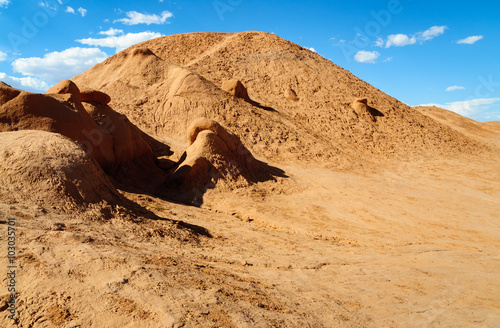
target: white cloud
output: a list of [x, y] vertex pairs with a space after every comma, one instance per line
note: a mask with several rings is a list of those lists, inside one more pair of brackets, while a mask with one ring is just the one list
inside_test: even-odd
[[419, 106], [434, 106], [443, 108], [454, 112], [460, 115], [468, 117], [475, 114], [482, 112], [488, 111], [492, 104], [500, 101], [500, 98], [484, 98], [480, 99], [475, 99], [463, 101], [459, 101], [447, 103], [442, 105], [443, 104], [424, 104]]
[[50, 4], [48, 1], [44, 2], [43, 1], [39, 3], [39, 6], [48, 8], [49, 9], [53, 11], [57, 11], [59, 9], [55, 6]]
[[22, 89], [29, 89], [26, 91], [46, 91], [50, 86], [44, 81], [40, 79], [32, 77], [24, 77], [20, 78], [18, 77], [9, 76], [5, 73], [0, 72], [0, 80], [1, 80], [15, 88]]
[[141, 13], [135, 11], [126, 12], [127, 18], [119, 19], [114, 21], [113, 23], [120, 22], [126, 25], [130, 25], [145, 24], [149, 25], [152, 24], [162, 24], [169, 23], [166, 19], [173, 17], [172, 13], [168, 11], [162, 11], [161, 16], [154, 14], [149, 15]]
[[396, 46], [400, 47], [408, 45], [416, 44], [418, 42], [423, 43], [423, 42], [431, 40], [436, 37], [443, 34], [448, 27], [446, 26], [433, 26], [423, 32], [418, 32], [412, 35], [402, 34], [393, 34], [388, 36], [386, 41], [380, 37], [374, 42], [375, 46], [382, 47], [385, 43], [385, 48], [388, 48], [392, 46]]
[[[86, 15], [87, 11], [87, 10], [81, 7], [77, 9], [78, 13], [83, 17]], [[65, 10], [66, 13], [76, 14], [76, 13], [75, 9], [69, 6], [67, 6]]]
[[376, 51], [370, 51], [360, 50], [354, 57], [354, 58], [357, 62], [366, 63], [375, 63], [375, 61], [380, 55], [381, 54]]
[[465, 87], [459, 86], [449, 86], [451, 87], [447, 87], [446, 90], [447, 91], [465, 90]]
[[153, 32], [145, 31], [147, 32], [133, 33], [128, 33], [124, 35], [118, 36], [112, 36], [105, 38], [98, 39], [94, 38], [80, 39], [75, 41], [83, 44], [102, 47], [106, 47], [115, 48], [117, 53], [118, 52], [125, 49], [135, 44], [155, 38], [161, 37], [163, 35], [157, 32]]
[[17, 59], [12, 63], [13, 71], [20, 73], [25, 76], [29, 76], [36, 77], [54, 84], [64, 79], [68, 79], [87, 70], [96, 64], [101, 62], [109, 56], [98, 48], [87, 48], [73, 47], [60, 52], [54, 52], [46, 54], [43, 58], [38, 57], [24, 58]]
[[10, 4], [10, 0], [0, 0], [0, 8], [8, 8], [6, 7]]
[[110, 36], [115, 36], [119, 34], [123, 34], [123, 30], [119, 29], [110, 28], [109, 30], [105, 31], [100, 31], [98, 34]]
[[446, 26], [432, 26], [432, 27], [425, 31], [421, 33], [418, 33], [418, 36], [419, 40], [424, 41], [430, 40], [440, 35], [444, 34], [444, 31], [449, 28]]
[[315, 53], [316, 53], [318, 52], [314, 49], [316, 48], [311, 47], [307, 49], [309, 49], [309, 50]]
[[479, 36], [471, 36], [464, 39], [459, 40], [458, 39], [457, 44], [473, 44], [478, 41], [484, 38], [483, 37], [482, 35], [481, 35], [477, 35]]
[[85, 16], [87, 12], [87, 10], [81, 7], [77, 10], [81, 15], [82, 17], [86, 17]]
[[388, 48], [392, 46], [396, 46], [400, 47], [408, 45], [415, 44], [417, 40], [416, 39], [415, 37], [409, 37], [408, 35], [404, 34], [395, 34], [393, 35], [389, 35], [387, 40], [386, 43], [385, 47]]
[[3, 61], [5, 61], [7, 58], [7, 53], [5, 53], [1, 51], [0, 52], [0, 62]]

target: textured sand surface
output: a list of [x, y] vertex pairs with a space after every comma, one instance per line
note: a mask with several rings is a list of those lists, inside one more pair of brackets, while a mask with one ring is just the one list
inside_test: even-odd
[[[89, 100], [81, 106], [98, 126], [104, 115], [123, 122], [156, 158], [152, 169], [131, 155], [133, 165], [106, 172], [74, 142], [45, 127], [42, 131], [25, 131], [11, 119], [27, 109], [13, 102], [20, 93], [0, 83], [0, 117], [4, 117], [0, 139], [0, 245], [6, 245], [8, 218], [17, 218], [17, 321], [8, 320], [7, 275], [0, 293], [0, 327], [476, 327], [497, 327], [500, 320], [500, 133], [498, 122], [479, 123], [439, 108], [411, 108], [371, 86], [318, 55], [275, 36], [255, 31], [233, 34], [198, 33], [169, 36], [140, 44], [124, 51], [72, 79], [89, 97], [112, 98], [108, 105]], [[247, 89], [249, 99], [237, 98], [221, 89], [223, 82], [238, 79]], [[126, 146], [135, 143], [122, 131], [111, 131], [114, 145], [126, 139]], [[0, 268], [7, 268], [6, 250], [0, 255]], [[51, 97], [62, 103], [65, 94]]]

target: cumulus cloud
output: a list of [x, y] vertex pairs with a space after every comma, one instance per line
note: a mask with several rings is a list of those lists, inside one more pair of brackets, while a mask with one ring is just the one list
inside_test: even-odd
[[385, 45], [386, 49], [392, 46], [396, 46], [400, 47], [408, 45], [415, 44], [416, 42], [417, 41], [415, 37], [409, 37], [408, 35], [404, 34], [396, 34], [392, 35], [389, 35]]
[[21, 74], [25, 76], [29, 76], [38, 78], [48, 82], [54, 84], [64, 79], [68, 79], [87, 70], [96, 64], [101, 62], [109, 56], [99, 48], [87, 48], [73, 47], [60, 52], [51, 52], [42, 57], [21, 58], [16, 60], [12, 63], [13, 71]]
[[0, 0], [0, 8], [8, 8], [6, 7], [10, 4], [10, 0]]
[[87, 12], [87, 10], [81, 7], [77, 10], [83, 18], [84, 16], [85, 18], [85, 16]]
[[400, 47], [415, 44], [418, 42], [423, 43], [423, 42], [431, 40], [436, 37], [443, 34], [448, 27], [446, 26], [433, 26], [426, 30], [422, 32], [418, 32], [412, 35], [402, 34], [403, 33], [389, 35], [385, 41], [384, 38], [380, 37], [374, 42], [375, 46], [388, 48], [392, 46]]
[[100, 31], [98, 34], [110, 36], [115, 36], [121, 34], [123, 34], [123, 30], [119, 29], [110, 28], [109, 30], [105, 31]]
[[309, 50], [316, 53], [317, 51], [316, 52], [315, 48], [311, 47], [307, 49], [309, 49]]
[[460, 115], [468, 117], [475, 114], [488, 111], [493, 104], [500, 101], [500, 98], [482, 98], [480, 99], [476, 99], [461, 101], [452, 102], [444, 104], [424, 104], [419, 106], [434, 106], [443, 108], [454, 112]]
[[481, 35], [477, 35], [479, 36], [471, 36], [464, 39], [459, 40], [458, 39], [457, 44], [473, 44], [478, 41], [484, 38], [483, 37], [482, 35]]
[[3, 61], [5, 61], [7, 58], [7, 54], [1, 51], [0, 52], [0, 62]]
[[125, 49], [137, 43], [160, 37], [163, 35], [157, 32], [153, 32], [145, 31], [147, 32], [133, 33], [128, 33], [124, 35], [118, 36], [110, 36], [106, 38], [99, 38], [101, 39], [94, 38], [80, 39], [75, 41], [87, 45], [103, 47], [115, 48], [117, 53], [118, 52]]
[[354, 57], [354, 58], [357, 62], [366, 63], [375, 63], [375, 61], [380, 55], [380, 53], [376, 51], [370, 51], [360, 50]]
[[70, 13], [75, 14], [75, 11], [72, 7], [68, 6], [67, 6], [65, 10], [66, 13]]
[[5, 73], [0, 72], [0, 80], [12, 86], [12, 87], [29, 91], [46, 91], [50, 86], [44, 81], [40, 79], [32, 77], [20, 77], [22, 78], [17, 77], [9, 76]]
[[126, 25], [130, 25], [147, 24], [147, 25], [154, 24], [169, 24], [168, 18], [174, 17], [172, 13], [168, 11], [162, 11], [161, 15], [153, 14], [146, 14], [140, 13], [136, 11], [125, 12], [127, 18], [118, 19], [113, 23], [120, 22]]
[[465, 90], [465, 87], [459, 86], [449, 86], [451, 87], [447, 87], [446, 90], [447, 91]]

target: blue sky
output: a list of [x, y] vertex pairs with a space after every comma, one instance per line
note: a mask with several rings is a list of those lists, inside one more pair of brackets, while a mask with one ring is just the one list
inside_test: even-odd
[[24, 90], [42, 92], [62, 79], [72, 77], [119, 51], [135, 43], [164, 35], [199, 31], [232, 32], [255, 30], [270, 32], [315, 51], [383, 91], [412, 106], [423, 104], [435, 104], [479, 121], [500, 120], [500, 14], [500, 4], [496, 1], [442, 1], [410, 0], [317, 1], [313, 3], [298, 1], [260, 1], [238, 0], [186, 1], [150, 0], [134, 1], [32, 0], [0, 0], [0, 80]]

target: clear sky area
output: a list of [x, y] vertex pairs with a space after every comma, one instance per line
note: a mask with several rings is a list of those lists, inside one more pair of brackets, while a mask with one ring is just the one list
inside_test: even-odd
[[108, 57], [136, 43], [166, 35], [191, 32], [235, 32], [251, 30], [270, 32], [314, 51], [390, 95], [411, 106], [430, 104], [442, 107], [479, 121], [500, 120], [500, 1], [428, 1], [424, 0], [350, 1], [261, 1], [239, 0], [189, 1], [148, 0], [138, 1], [28, 0], [0, 0], [0, 80], [23, 90], [41, 92], [61, 80], [79, 74]]

